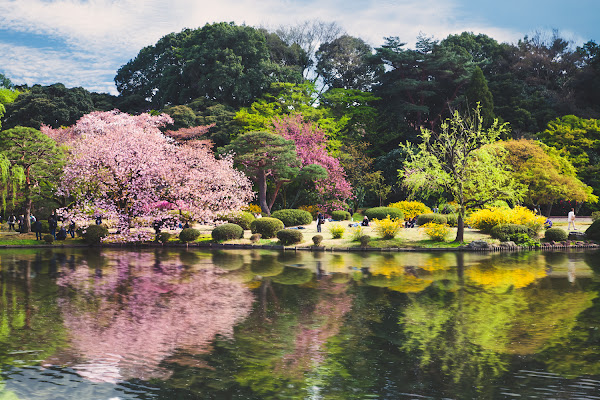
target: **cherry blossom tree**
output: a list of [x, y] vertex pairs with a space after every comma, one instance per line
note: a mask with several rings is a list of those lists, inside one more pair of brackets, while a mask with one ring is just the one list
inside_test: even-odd
[[348, 208], [344, 201], [352, 197], [352, 187], [346, 179], [346, 174], [338, 159], [328, 154], [326, 147], [326, 139], [325, 132], [320, 128], [312, 123], [304, 121], [302, 115], [297, 114], [276, 118], [272, 121], [274, 132], [289, 140], [293, 140], [296, 145], [296, 151], [303, 167], [312, 164], [322, 166], [328, 172], [327, 177], [316, 181], [315, 187], [322, 199], [324, 208], [331, 210]]
[[250, 181], [240, 172], [234, 169], [232, 156], [215, 159], [209, 142], [192, 140], [180, 143], [162, 134], [159, 128], [173, 121], [168, 115], [152, 116], [148, 114], [133, 116], [115, 110], [110, 112], [94, 112], [83, 117], [69, 129], [53, 129], [42, 126], [42, 131], [57, 141], [68, 146], [70, 153], [58, 194], [75, 198], [74, 206], [60, 211], [63, 216], [87, 226], [92, 215], [99, 214], [115, 222], [122, 239], [140, 240], [149, 237], [149, 231], [129, 229], [146, 225], [157, 219], [172, 219], [174, 210], [189, 213], [196, 221], [211, 222], [218, 213], [226, 213], [238, 210], [253, 198]]

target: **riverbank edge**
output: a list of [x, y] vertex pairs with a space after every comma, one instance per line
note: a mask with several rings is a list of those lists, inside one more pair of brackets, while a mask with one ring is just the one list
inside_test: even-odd
[[414, 248], [382, 248], [360, 247], [341, 247], [309, 246], [302, 247], [294, 246], [272, 245], [235, 244], [217, 243], [170, 243], [165, 245], [157, 243], [106, 243], [97, 245], [77, 244], [53, 244], [25, 245], [0, 245], [0, 249], [9, 248], [127, 248], [135, 249], [146, 248], [192, 248], [218, 250], [265, 250], [288, 251], [333, 252], [501, 252], [571, 250], [590, 249], [600, 249], [600, 245], [596, 243], [574, 243], [560, 242], [558, 243], [543, 243], [538, 247], [534, 247], [491, 245], [487, 247], [476, 247], [462, 246], [458, 247]]

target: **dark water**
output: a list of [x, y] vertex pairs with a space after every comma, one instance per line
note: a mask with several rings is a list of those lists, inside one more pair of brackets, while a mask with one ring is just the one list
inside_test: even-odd
[[35, 399], [511, 399], [600, 399], [600, 254], [594, 252], [490, 254], [434, 253], [361, 254], [242, 252], [71, 250], [29, 250], [0, 250], [0, 400]]

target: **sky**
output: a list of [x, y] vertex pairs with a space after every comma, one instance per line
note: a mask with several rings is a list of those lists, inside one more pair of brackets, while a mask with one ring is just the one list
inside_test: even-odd
[[187, 28], [198, 28], [208, 23], [227, 22], [271, 29], [298, 24], [308, 20], [318, 20], [338, 23], [347, 34], [361, 38], [375, 47], [382, 45], [385, 37], [394, 36], [411, 45], [420, 33], [442, 39], [449, 35], [466, 31], [485, 34], [501, 42], [514, 43], [525, 36], [538, 32], [548, 33], [556, 28], [563, 37], [579, 45], [590, 40], [600, 43], [600, 0], [363, 0], [170, 0], [0, 0], [0, 71], [16, 84], [38, 84], [47, 85], [60, 82], [69, 87], [83, 87], [91, 91], [118, 94], [113, 80], [117, 70], [135, 56], [144, 46], [153, 45], [164, 35]]

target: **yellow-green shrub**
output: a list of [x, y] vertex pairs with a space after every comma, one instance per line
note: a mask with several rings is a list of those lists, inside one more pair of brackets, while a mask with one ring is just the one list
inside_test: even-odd
[[328, 229], [333, 238], [336, 239], [342, 238], [345, 232], [345, 227], [342, 225], [338, 223], [334, 223], [334, 224], [329, 225]]
[[446, 224], [439, 224], [434, 222], [430, 222], [420, 227], [432, 240], [437, 241], [444, 241], [450, 233], [450, 227]]
[[313, 218], [314, 221], [320, 211], [320, 209], [318, 206], [312, 205], [305, 205], [303, 206], [298, 207], [298, 209], [306, 211], [310, 213]]
[[466, 220], [467, 225], [486, 233], [489, 233], [494, 226], [501, 224], [514, 224], [525, 225], [537, 233], [541, 230], [545, 221], [544, 217], [535, 215], [532, 211], [524, 207], [518, 206], [514, 208], [501, 208], [495, 207], [478, 210], [472, 213]]
[[254, 215], [255, 214], [260, 214], [262, 211], [261, 207], [259, 205], [253, 204], [248, 204], [247, 206], [243, 207], [242, 206], [242, 210], [250, 213]]
[[389, 207], [396, 208], [402, 210], [405, 219], [411, 219], [418, 215], [428, 213], [432, 213], [432, 210], [424, 204], [420, 202], [416, 201], [399, 201], [401, 202], [392, 203], [387, 206]]
[[401, 230], [403, 226], [403, 219], [399, 218], [392, 218], [388, 215], [385, 219], [380, 220], [375, 218], [372, 222], [375, 232], [384, 239], [391, 239], [396, 237]]

